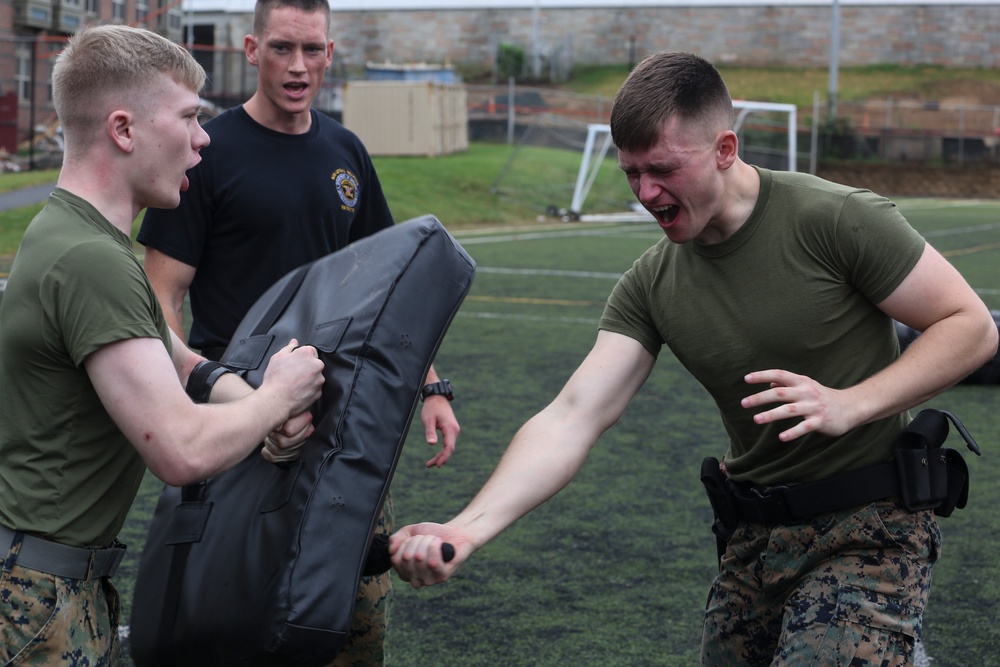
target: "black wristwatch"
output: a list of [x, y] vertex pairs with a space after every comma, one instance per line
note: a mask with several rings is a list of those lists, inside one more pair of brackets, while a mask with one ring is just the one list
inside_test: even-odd
[[454, 397], [452, 385], [447, 378], [440, 381], [426, 384], [421, 391], [421, 401], [430, 396], [440, 395], [445, 397], [448, 401], [452, 401]]

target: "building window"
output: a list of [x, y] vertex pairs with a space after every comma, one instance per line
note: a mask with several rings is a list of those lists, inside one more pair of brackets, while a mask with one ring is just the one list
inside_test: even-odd
[[141, 0], [136, 2], [136, 19], [137, 23], [144, 23], [148, 15], [148, 3]]
[[100, 0], [85, 0], [85, 10], [88, 14], [96, 16], [100, 14]]
[[18, 94], [18, 100], [21, 102], [29, 102], [31, 97], [31, 48], [34, 46], [19, 45], [16, 51], [17, 68], [15, 76], [16, 86]]
[[124, 0], [112, 0], [112, 17], [114, 21], [123, 22], [125, 21], [125, 4]]

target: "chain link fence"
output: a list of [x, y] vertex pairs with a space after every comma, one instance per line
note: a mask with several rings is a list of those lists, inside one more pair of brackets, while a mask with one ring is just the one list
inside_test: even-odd
[[[834, 116], [821, 107], [798, 109], [798, 152], [801, 165], [822, 160], [854, 160], [921, 163], [996, 164], [1000, 161], [1000, 106], [887, 100], [864, 102], [838, 102]], [[29, 168], [57, 166], [61, 157], [61, 138], [51, 99], [51, 66], [65, 39], [50, 37], [0, 37], [0, 145], [5, 163]], [[471, 140], [513, 141], [516, 130], [541, 115], [573, 120], [580, 124], [609, 122], [611, 102], [610, 98], [574, 94], [554, 88], [504, 85], [488, 86], [467, 85]], [[242, 48], [188, 46], [209, 75], [203, 95], [209, 115], [246, 101], [256, 89], [256, 70], [247, 63]], [[340, 119], [343, 85], [348, 79], [347, 68], [335, 51], [334, 62], [314, 105], [320, 111]], [[782, 125], [759, 118], [744, 130], [757, 145], [772, 146], [781, 141]]]

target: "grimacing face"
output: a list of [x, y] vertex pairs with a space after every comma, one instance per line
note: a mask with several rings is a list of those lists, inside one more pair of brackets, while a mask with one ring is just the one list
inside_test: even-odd
[[650, 212], [666, 235], [675, 243], [684, 243], [697, 239], [704, 242], [715, 242], [717, 230], [712, 227], [717, 205], [722, 199], [722, 186], [719, 176], [717, 159], [721, 134], [711, 140], [705, 132], [694, 131], [682, 121], [674, 117], [665, 123], [657, 142], [648, 149], [635, 151], [619, 150], [619, 166], [624, 173], [635, 196], [645, 209]]

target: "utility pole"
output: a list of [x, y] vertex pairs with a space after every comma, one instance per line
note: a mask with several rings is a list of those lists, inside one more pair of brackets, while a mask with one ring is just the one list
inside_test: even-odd
[[194, 39], [193, 35], [194, 25], [193, 0], [186, 0], [186, 43], [188, 51], [194, 56]]
[[541, 80], [541, 49], [539, 32], [540, 30], [540, 14], [541, 0], [535, 0], [532, 16], [532, 29], [531, 33], [532, 45], [532, 76], [535, 81]]
[[828, 117], [832, 119], [836, 118], [837, 112], [838, 80], [839, 58], [839, 48], [840, 44], [839, 35], [840, 19], [839, 0], [832, 0], [831, 40], [830, 45], [829, 80], [828, 93]]
[[36, 105], [36, 77], [38, 40], [38, 36], [35, 35], [30, 38], [31, 46], [29, 90], [30, 101], [29, 114], [29, 170], [33, 171], [35, 168], [35, 131], [36, 119], [35, 115]]

